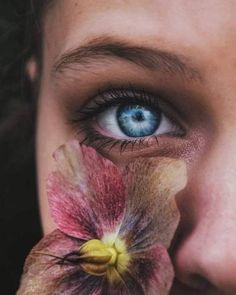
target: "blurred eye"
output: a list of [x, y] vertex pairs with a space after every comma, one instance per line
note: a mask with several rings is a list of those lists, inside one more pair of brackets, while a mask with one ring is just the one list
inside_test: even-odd
[[135, 104], [129, 104], [125, 105], [124, 105], [110, 107], [98, 115], [96, 121], [100, 132], [107, 136], [114, 138], [121, 139], [132, 139], [141, 137], [145, 137], [154, 135], [171, 134], [178, 132], [179, 130], [178, 126], [169, 119], [165, 115], [160, 109], [154, 108], [147, 106]]

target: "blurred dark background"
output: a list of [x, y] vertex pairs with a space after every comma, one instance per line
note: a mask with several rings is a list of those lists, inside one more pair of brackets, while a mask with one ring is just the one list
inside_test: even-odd
[[0, 270], [1, 286], [0, 294], [7, 295], [15, 294], [18, 284], [24, 261], [31, 248], [37, 243], [41, 236], [41, 232], [38, 213], [35, 165], [35, 121], [36, 115], [35, 106], [36, 104], [28, 81], [25, 74], [25, 63], [32, 52], [32, 36], [30, 30], [33, 17], [33, 12], [28, 0], [0, 0], [0, 230], [1, 236], [0, 240], [1, 260], [0, 258], [1, 272]]

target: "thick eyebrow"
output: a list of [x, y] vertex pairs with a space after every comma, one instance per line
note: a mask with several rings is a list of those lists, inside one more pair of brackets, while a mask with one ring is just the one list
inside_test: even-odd
[[74, 65], [89, 66], [93, 63], [100, 62], [104, 59], [117, 58], [124, 60], [153, 71], [160, 71], [170, 75], [177, 74], [189, 80], [196, 80], [200, 81], [202, 80], [200, 72], [197, 68], [192, 66], [190, 62], [185, 56], [159, 49], [133, 45], [128, 42], [122, 41], [109, 37], [100, 37], [94, 39], [86, 44], [75, 49], [69, 50], [63, 54], [61, 56], [55, 63], [53, 67], [53, 74], [57, 75], [63, 72], [67, 69], [71, 69]]

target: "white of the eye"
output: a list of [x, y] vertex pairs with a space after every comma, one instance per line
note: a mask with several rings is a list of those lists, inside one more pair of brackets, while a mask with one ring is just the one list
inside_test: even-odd
[[[134, 137], [130, 137], [124, 134], [120, 128], [117, 121], [116, 116], [118, 106], [114, 106], [116, 107], [111, 107], [105, 111], [99, 114], [97, 118], [97, 123], [101, 132], [105, 135], [113, 138], [122, 139], [134, 139]], [[177, 131], [178, 127], [174, 124], [162, 113], [161, 116], [161, 121], [159, 126], [156, 131], [153, 135], [160, 135], [164, 134], [173, 133]]]

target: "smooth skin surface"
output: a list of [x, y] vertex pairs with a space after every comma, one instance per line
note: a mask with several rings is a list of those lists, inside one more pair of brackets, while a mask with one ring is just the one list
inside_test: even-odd
[[[176, 282], [173, 287], [172, 295], [187, 295], [198, 294], [211, 295], [236, 294], [236, 168], [236, 20], [236, 2], [232, 0], [209, 0], [205, 1], [183, 0], [123, 0], [71, 1], [58, 0], [49, 10], [44, 20], [43, 51], [43, 63], [38, 101], [37, 146], [38, 185], [42, 222], [45, 234], [51, 232], [55, 227], [50, 218], [45, 188], [47, 175], [54, 169], [52, 154], [58, 146], [75, 136], [81, 141], [89, 137], [86, 142], [119, 165], [138, 156], [167, 156], [184, 159], [187, 163], [189, 179], [187, 187], [178, 197], [178, 204], [182, 215], [181, 225], [175, 242], [172, 248], [172, 255], [176, 270]], [[100, 96], [102, 90], [109, 87], [119, 89], [141, 88], [152, 94], [165, 116], [171, 119], [156, 137], [145, 138], [143, 143], [130, 144], [121, 152], [120, 141], [124, 139], [117, 136], [113, 129], [115, 118], [105, 131], [103, 130], [105, 113], [100, 112], [99, 116], [94, 116], [86, 121], [86, 128], [80, 128], [85, 123], [68, 124], [77, 113], [87, 107], [94, 106], [94, 100]], [[91, 129], [103, 135], [103, 139], [95, 140], [91, 139]], [[103, 145], [106, 136], [117, 140], [116, 144]], [[111, 111], [107, 105], [105, 112]]]

